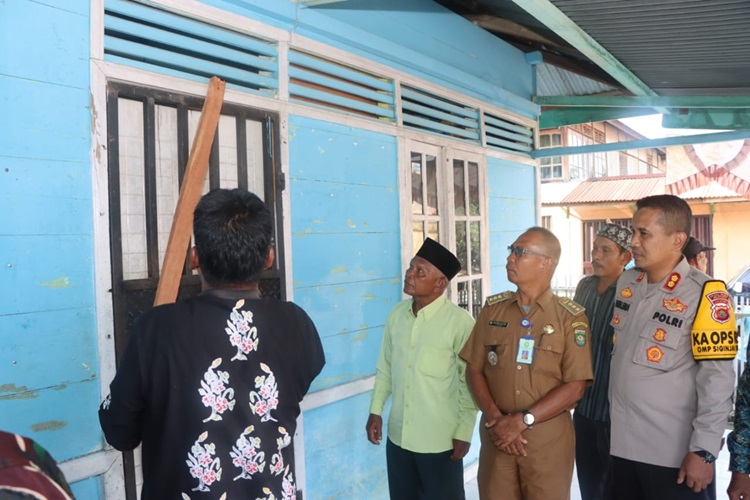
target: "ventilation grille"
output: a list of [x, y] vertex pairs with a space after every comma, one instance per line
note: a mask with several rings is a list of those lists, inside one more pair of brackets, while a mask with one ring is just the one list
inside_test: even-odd
[[514, 154], [521, 154], [528, 156], [533, 148], [533, 142], [534, 132], [532, 128], [523, 124], [493, 115], [489, 113], [484, 113], [484, 126], [486, 147], [492, 149], [506, 152]]
[[403, 85], [401, 89], [402, 111], [403, 124], [407, 127], [427, 132], [434, 133], [479, 144], [481, 136], [479, 118], [479, 110], [422, 90]]
[[159, 73], [202, 81], [216, 75], [227, 83], [258, 94], [275, 96], [278, 86], [278, 60], [276, 43], [269, 42], [131, 1], [119, 0], [107, 0], [105, 6], [105, 38], [104, 43], [106, 60]]
[[391, 79], [376, 76], [326, 59], [296, 51], [289, 50], [289, 85], [290, 101], [294, 101], [365, 117], [377, 119], [395, 123], [394, 84]]

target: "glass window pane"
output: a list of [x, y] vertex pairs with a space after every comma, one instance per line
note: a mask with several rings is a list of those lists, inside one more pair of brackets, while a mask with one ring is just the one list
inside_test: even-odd
[[562, 143], [561, 134], [553, 134], [552, 137], [552, 145], [555, 146], [561, 146]]
[[422, 172], [422, 154], [415, 152], [411, 152], [411, 165], [412, 211], [413, 214], [421, 215], [424, 214], [423, 201]]
[[460, 215], [458, 216], [466, 215], [465, 200], [465, 195], [466, 191], [465, 187], [464, 168], [464, 161], [454, 159], [453, 164], [454, 195], [454, 203], [455, 215]]
[[472, 309], [471, 313], [475, 318], [478, 317], [480, 311], [483, 303], [482, 290], [482, 284], [481, 280], [473, 280], [471, 288], [472, 288]]
[[265, 201], [265, 194], [263, 154], [263, 126], [262, 122], [250, 120], [245, 120], [246, 134], [246, 144], [248, 184], [248, 189]]
[[438, 215], [438, 198], [437, 175], [437, 163], [436, 156], [426, 155], [425, 165], [426, 177], [427, 202], [426, 211], [426, 215]]
[[479, 174], [478, 172], [479, 168], [477, 163], [473, 162], [468, 162], [469, 202], [470, 215], [480, 215], [479, 202]]
[[456, 255], [461, 265], [461, 271], [459, 271], [459, 275], [463, 275], [467, 274], [467, 259], [466, 236], [466, 222], [462, 221], [457, 221], [455, 225], [456, 247]]
[[413, 251], [412, 255], [415, 255], [423, 243], [425, 238], [423, 227], [423, 222], [413, 222]]
[[481, 273], [481, 246], [480, 221], [474, 221], [470, 223], [470, 237], [471, 259], [471, 274]]
[[548, 135], [541, 135], [540, 138], [540, 148], [550, 147], [550, 136]]
[[143, 108], [143, 102], [120, 98], [118, 104], [119, 156], [121, 223], [123, 278], [127, 280], [147, 278], [149, 274], [147, 257], [145, 183]]
[[156, 160], [157, 222], [159, 261], [160, 266], [163, 264], [179, 193], [178, 168], [177, 119], [177, 113], [175, 108], [157, 105], [155, 112], [155, 137]]
[[434, 240], [439, 242], [439, 223], [437, 222], [428, 222], [427, 225], [427, 236]]
[[232, 189], [238, 187], [237, 141], [237, 134], [236, 117], [223, 115], [220, 117], [217, 131], [219, 146], [219, 156], [220, 184], [221, 188]]
[[468, 311], [469, 311], [469, 287], [467, 282], [463, 281], [457, 283], [457, 305], [458, 305]]

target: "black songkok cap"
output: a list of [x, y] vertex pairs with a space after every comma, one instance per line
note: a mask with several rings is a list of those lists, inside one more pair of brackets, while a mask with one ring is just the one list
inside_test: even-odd
[[688, 261], [696, 257], [700, 252], [710, 250], [715, 250], [715, 247], [710, 247], [704, 246], [701, 241], [694, 237], [690, 236], [686, 245], [683, 250], [683, 254]]
[[416, 255], [428, 261], [444, 274], [449, 281], [461, 270], [461, 264], [455, 255], [450, 251], [437, 242], [427, 237]]

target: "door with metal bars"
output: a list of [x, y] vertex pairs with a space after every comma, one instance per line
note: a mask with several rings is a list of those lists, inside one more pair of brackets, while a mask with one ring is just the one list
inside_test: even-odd
[[[115, 349], [119, 361], [127, 341], [127, 333], [133, 321], [138, 315], [152, 307], [187, 160], [203, 104], [204, 98], [117, 83], [109, 83], [107, 104], [109, 204]], [[262, 295], [285, 299], [281, 195], [284, 185], [279, 163], [278, 116], [265, 111], [224, 103], [210, 156], [208, 174], [203, 186], [203, 193], [216, 188], [245, 188], [255, 193], [265, 201], [274, 216], [276, 260], [273, 267], [261, 273], [260, 286]], [[190, 269], [187, 250], [177, 300], [197, 294], [200, 290], [199, 276]], [[126, 498], [136, 499], [137, 488], [133, 453], [125, 453]]]

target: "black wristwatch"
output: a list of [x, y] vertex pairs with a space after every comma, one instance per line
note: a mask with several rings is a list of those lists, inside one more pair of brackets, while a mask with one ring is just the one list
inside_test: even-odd
[[698, 450], [693, 452], [691, 453], [693, 453], [700, 457], [704, 462], [708, 464], [712, 464], [716, 461], [716, 457], [709, 452], [704, 450]]

